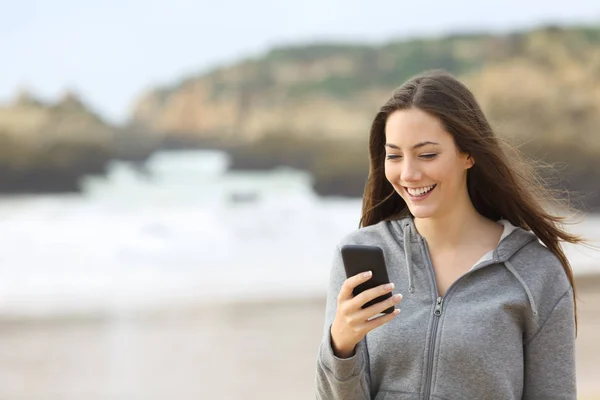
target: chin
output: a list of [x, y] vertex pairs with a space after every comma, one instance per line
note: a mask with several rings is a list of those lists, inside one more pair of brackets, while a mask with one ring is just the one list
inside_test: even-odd
[[408, 206], [409, 210], [412, 215], [416, 218], [422, 219], [434, 217], [436, 213], [436, 208], [434, 207], [414, 206], [412, 207]]

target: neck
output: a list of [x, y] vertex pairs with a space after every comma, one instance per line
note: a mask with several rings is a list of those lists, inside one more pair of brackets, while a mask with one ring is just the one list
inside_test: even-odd
[[479, 214], [472, 204], [470, 200], [463, 202], [463, 207], [456, 207], [450, 212], [442, 214], [444, 215], [425, 218], [414, 218], [415, 227], [421, 236], [425, 238], [429, 248], [438, 251], [448, 251], [474, 242], [478, 237], [480, 238], [485, 229], [491, 221]]

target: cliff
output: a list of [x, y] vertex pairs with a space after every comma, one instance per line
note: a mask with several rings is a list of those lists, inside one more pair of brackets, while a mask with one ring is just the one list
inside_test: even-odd
[[44, 103], [25, 90], [21, 90], [12, 102], [0, 106], [0, 192], [59, 192], [79, 190], [79, 179], [82, 175], [103, 173], [106, 163], [112, 158], [120, 156], [118, 145], [124, 141], [126, 136], [120, 129], [107, 123], [82, 102], [78, 95], [72, 92], [66, 92], [56, 103]]
[[591, 128], [600, 126], [600, 28], [546, 28], [502, 36], [486, 35], [457, 35], [439, 39], [423, 39], [389, 43], [378, 46], [321, 44], [273, 49], [265, 55], [213, 70], [198, 76], [188, 78], [173, 86], [149, 91], [138, 100], [132, 114], [131, 120], [152, 130], [166, 132], [170, 137], [194, 140], [219, 139], [229, 141], [249, 141], [279, 133], [307, 138], [325, 137], [355, 139], [364, 138], [376, 110], [392, 91], [411, 75], [430, 68], [444, 68], [465, 80], [480, 100], [484, 108], [502, 133], [522, 138], [539, 137], [560, 143], [575, 138], [597, 149], [600, 144], [590, 133]]
[[413, 75], [427, 69], [443, 68], [458, 76], [472, 89], [498, 133], [521, 145], [527, 154], [563, 166], [564, 187], [587, 194], [586, 206], [600, 209], [600, 194], [595, 184], [600, 178], [600, 142], [597, 131], [600, 125], [600, 27], [546, 27], [504, 35], [474, 34], [395, 41], [378, 45], [321, 43], [275, 48], [264, 54], [183, 79], [173, 85], [149, 90], [135, 103], [127, 127], [113, 127], [88, 108], [75, 93], [67, 93], [55, 104], [45, 104], [23, 90], [12, 103], [0, 107], [0, 192], [21, 191], [77, 190], [77, 180], [82, 174], [101, 173], [110, 158], [142, 159], [159, 147], [211, 146], [225, 149], [234, 155], [233, 168], [271, 168], [280, 164], [310, 170], [315, 175], [315, 189], [322, 194], [360, 196], [368, 170], [366, 145], [371, 121], [379, 107], [400, 84]]
[[234, 168], [267, 168], [283, 164], [311, 170], [316, 178], [315, 188], [322, 194], [360, 196], [368, 168], [366, 146], [370, 124], [377, 110], [395, 88], [411, 76], [427, 69], [444, 68], [462, 79], [475, 94], [498, 134], [509, 138], [529, 156], [557, 164], [562, 174], [561, 187], [586, 194], [585, 207], [600, 208], [600, 194], [594, 184], [600, 177], [600, 27], [547, 27], [504, 35], [474, 34], [391, 42], [375, 46], [359, 45], [322, 44], [277, 48], [265, 54], [185, 79], [175, 85], [150, 90], [138, 100], [131, 114], [131, 122], [151, 131], [159, 132], [173, 142], [225, 148], [234, 155]]

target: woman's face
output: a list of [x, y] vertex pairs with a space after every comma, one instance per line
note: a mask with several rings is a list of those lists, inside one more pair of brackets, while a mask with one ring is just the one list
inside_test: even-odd
[[438, 217], [452, 211], [461, 202], [469, 200], [466, 185], [466, 170], [474, 164], [473, 159], [466, 154], [460, 153], [451, 135], [443, 127], [439, 119], [417, 108], [394, 111], [388, 118], [385, 129], [386, 141], [385, 175], [396, 191], [405, 201], [412, 215], [416, 218], [425, 218]]

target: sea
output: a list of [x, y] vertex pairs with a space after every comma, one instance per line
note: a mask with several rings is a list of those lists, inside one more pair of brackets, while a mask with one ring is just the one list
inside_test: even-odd
[[[312, 190], [312, 178], [309, 173], [284, 167], [263, 171], [229, 171], [231, 160], [227, 154], [219, 151], [190, 150], [156, 152], [142, 165], [121, 161], [112, 161], [105, 176], [89, 176], [82, 179], [82, 192], [77, 194], [9, 196], [0, 198], [0, 316], [44, 317], [68, 314], [116, 313], [143, 308], [186, 304], [192, 302], [216, 302], [324, 296], [335, 246], [342, 237], [358, 227], [361, 208], [361, 198], [321, 197]], [[564, 245], [577, 275], [600, 273], [600, 253], [586, 248]], [[588, 214], [582, 222], [568, 230], [585, 235], [596, 245], [600, 245], [600, 214]]]

